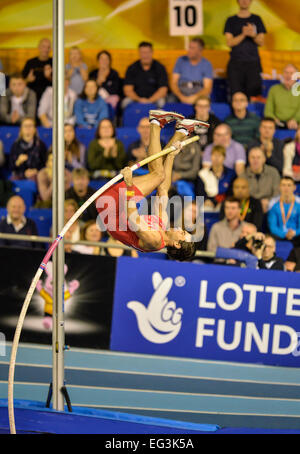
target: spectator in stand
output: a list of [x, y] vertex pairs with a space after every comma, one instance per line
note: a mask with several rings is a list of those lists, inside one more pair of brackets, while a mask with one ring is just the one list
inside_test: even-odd
[[65, 150], [65, 154], [66, 166], [71, 172], [75, 168], [80, 168], [86, 166], [86, 149], [85, 145], [80, 142], [77, 138], [74, 126], [70, 124], [65, 124], [64, 128]]
[[271, 118], [266, 117], [261, 119], [259, 129], [259, 137], [248, 145], [248, 151], [255, 147], [260, 147], [264, 151], [266, 159], [266, 164], [267, 164], [276, 168], [280, 174], [282, 174], [283, 168], [283, 148], [284, 144], [282, 140], [275, 138], [274, 135], [276, 131], [276, 127], [275, 120]]
[[262, 90], [262, 84], [261, 75], [262, 69], [258, 49], [258, 47], [263, 46], [266, 30], [262, 20], [258, 15], [252, 14], [249, 10], [252, 0], [238, 0], [239, 8], [238, 14], [227, 18], [224, 30], [227, 46], [231, 48], [231, 54], [227, 69], [227, 75], [231, 95], [237, 92], [244, 92], [248, 98], [261, 96]]
[[[95, 220], [91, 219], [86, 222], [81, 229], [80, 238], [81, 241], [100, 242], [102, 238], [102, 233], [99, 228]], [[72, 248], [72, 252], [75, 252], [88, 255], [100, 255], [101, 248], [99, 246], [79, 245], [73, 245]]]
[[258, 263], [258, 268], [261, 269], [277, 270], [284, 271], [285, 267], [284, 262], [282, 258], [276, 255], [276, 241], [272, 235], [266, 234], [264, 237], [262, 252], [261, 256], [257, 253], [255, 254], [259, 260]]
[[189, 44], [187, 55], [178, 58], [174, 67], [171, 82], [171, 90], [173, 94], [169, 98], [169, 102], [176, 101], [188, 104], [195, 104], [200, 96], [210, 96], [213, 85], [213, 68], [210, 62], [202, 56], [205, 43], [201, 38], [192, 38]]
[[248, 180], [251, 196], [261, 201], [263, 212], [266, 213], [268, 209], [268, 205], [271, 198], [275, 197], [279, 193], [280, 175], [276, 168], [273, 167], [266, 164], [266, 160], [265, 155], [261, 148], [257, 147], [250, 150], [248, 156], [249, 165], [247, 167], [244, 174], [240, 175]]
[[247, 222], [244, 221], [243, 224], [240, 235], [239, 239], [236, 242], [233, 247], [236, 249], [239, 249], [249, 253], [251, 253], [252, 245], [253, 245], [253, 241], [252, 241], [255, 236], [257, 232], [257, 229], [255, 225], [251, 223]]
[[29, 179], [36, 180], [38, 171], [44, 167], [45, 165], [47, 154], [47, 148], [43, 141], [40, 140], [38, 136], [35, 121], [33, 118], [24, 117], [21, 123], [19, 135], [18, 139], [13, 144], [10, 151], [9, 160], [9, 166], [12, 173], [12, 180]]
[[[25, 203], [23, 199], [18, 195], [14, 195], [8, 200], [7, 205], [7, 216], [3, 218], [0, 222], [0, 233], [12, 234], [27, 235], [38, 235], [37, 227], [34, 221], [24, 216], [26, 209]], [[28, 241], [11, 240], [0, 239], [0, 245], [3, 246], [34, 248], [41, 248], [41, 244]]]
[[94, 70], [89, 73], [89, 78], [96, 80], [97, 85], [99, 89], [98, 93], [103, 99], [114, 108], [115, 110], [120, 99], [122, 84], [121, 80], [117, 71], [111, 67], [112, 63], [112, 59], [111, 55], [108, 51], [104, 50], [97, 54], [98, 68]]
[[222, 123], [216, 127], [213, 136], [213, 143], [207, 146], [204, 151], [202, 163], [203, 167], [211, 167], [211, 151], [214, 145], [219, 145], [223, 146], [226, 150], [226, 157], [223, 165], [235, 171], [236, 175], [240, 175], [244, 172], [246, 163], [246, 153], [244, 147], [239, 143], [232, 139], [232, 134], [230, 126], [224, 123]]
[[296, 182], [300, 182], [300, 126], [298, 126], [294, 140], [284, 145], [283, 152], [283, 175], [292, 177]]
[[[139, 257], [137, 250], [133, 249], [130, 251], [131, 250], [126, 250], [122, 248], [110, 247], [106, 248], [106, 246], [103, 250], [104, 255], [114, 257], [127, 256], [136, 258]], [[120, 245], [121, 247], [122, 243], [121, 242], [115, 239], [110, 235], [106, 243], [108, 245], [113, 246]]]
[[205, 197], [204, 207], [207, 208], [219, 209], [222, 202], [223, 202], [231, 187], [232, 182], [235, 176], [235, 171], [224, 166], [224, 162], [226, 154], [226, 149], [222, 146], [217, 146], [217, 145], [212, 148], [211, 155], [211, 167], [203, 167], [198, 173], [198, 177], [196, 183], [196, 195]]
[[107, 119], [103, 119], [98, 125], [95, 139], [91, 141], [88, 147], [87, 160], [88, 168], [90, 171], [90, 175], [92, 179], [103, 178], [110, 178], [116, 175], [117, 171], [122, 169], [126, 160], [126, 154], [124, 146], [122, 142], [116, 138], [116, 134], [115, 129], [111, 121]]
[[148, 116], [140, 119], [137, 130], [141, 138], [129, 145], [127, 152], [127, 157], [128, 165], [130, 166], [139, 161], [146, 158], [149, 145], [150, 141], [150, 124]]
[[300, 247], [294, 247], [290, 252], [290, 253], [285, 263], [285, 267], [286, 271], [295, 272], [300, 272]]
[[[48, 155], [45, 167], [40, 170], [37, 175], [37, 180], [38, 196], [35, 205], [36, 208], [52, 208], [52, 181], [53, 159], [53, 155], [51, 147], [48, 151]], [[72, 183], [72, 179], [71, 172], [65, 167], [65, 192], [70, 188]]]
[[82, 93], [75, 103], [74, 107], [74, 111], [76, 119], [76, 123], [79, 127], [90, 128], [94, 128], [102, 119], [109, 118], [109, 112], [108, 107], [106, 103], [98, 93], [98, 88], [95, 80], [89, 79], [85, 84], [84, 89]]
[[139, 59], [127, 68], [123, 89], [125, 97], [122, 103], [122, 107], [125, 108], [130, 102], [147, 103], [155, 103], [158, 107], [162, 107], [165, 103], [168, 89], [168, 79], [165, 67], [158, 61], [153, 58], [153, 47], [151, 43], [147, 42], [141, 42], [138, 47], [139, 53]]
[[[174, 206], [173, 213], [170, 209], [170, 226], [173, 228], [180, 228], [188, 232], [193, 236], [191, 240], [195, 242], [196, 250], [200, 250], [205, 251], [207, 248], [207, 244], [208, 238], [207, 229], [203, 221], [203, 217], [202, 206], [197, 200], [193, 200], [187, 203], [177, 199], [179, 203], [178, 205], [174, 204], [170, 204], [170, 208]], [[198, 261], [198, 258], [192, 258], [193, 261], [196, 260]]]
[[[68, 222], [78, 209], [78, 205], [76, 201], [72, 199], [66, 199], [64, 205], [64, 225]], [[69, 240], [73, 242], [79, 241], [80, 239], [80, 224], [78, 220], [76, 220], [73, 225], [69, 228], [68, 233], [69, 231], [68, 240]], [[72, 251], [72, 244], [70, 248], [70, 245], [69, 247]]]
[[232, 138], [236, 141], [240, 143], [247, 149], [249, 143], [258, 137], [259, 133], [259, 128], [260, 120], [258, 116], [247, 109], [248, 105], [248, 101], [247, 97], [244, 93], [240, 92], [235, 92], [232, 96], [232, 114], [225, 119], [225, 123], [226, 123], [231, 127], [232, 133]]
[[233, 246], [240, 237], [241, 231], [244, 223], [240, 219], [240, 201], [232, 197], [228, 197], [225, 201], [224, 209], [225, 217], [224, 219], [212, 225], [209, 235], [208, 242], [207, 250], [215, 253], [218, 247], [229, 248], [233, 247]]
[[74, 46], [69, 49], [69, 63], [66, 64], [66, 75], [69, 79], [70, 83], [69, 88], [75, 92], [77, 96], [81, 94], [83, 90], [85, 82], [88, 78], [88, 67], [84, 62], [82, 58], [82, 54], [79, 48]]
[[[257, 231], [261, 231], [262, 227], [263, 219], [263, 212], [261, 202], [257, 199], [251, 196], [250, 197], [250, 192], [249, 183], [247, 179], [242, 177], [237, 177], [233, 182], [233, 196], [239, 200], [241, 206], [240, 219], [246, 223], [256, 226]], [[224, 202], [221, 207], [220, 214], [220, 218], [223, 219], [224, 215]]]
[[294, 76], [298, 69], [292, 64], [288, 64], [283, 71], [281, 83], [272, 86], [269, 90], [265, 107], [264, 116], [274, 118], [277, 128], [296, 130], [300, 122], [300, 96], [299, 98], [296, 88], [296, 95], [294, 92], [297, 81]]
[[22, 72], [23, 76], [26, 80], [28, 87], [33, 90], [36, 94], [38, 104], [43, 93], [47, 87], [52, 85], [52, 58], [49, 56], [51, 51], [51, 42], [48, 38], [44, 38], [40, 40], [38, 47], [38, 51], [39, 55], [27, 61]]
[[210, 126], [207, 128], [197, 128], [196, 132], [200, 138], [198, 142], [200, 145], [202, 150], [204, 150], [205, 146], [211, 144], [213, 141], [213, 134], [215, 129], [221, 122], [214, 114], [210, 112], [211, 102], [209, 96], [205, 95], [200, 95], [194, 106], [195, 112], [192, 118], [202, 121], [208, 122]]
[[2, 122], [8, 125], [19, 125], [22, 119], [26, 116], [34, 118], [36, 114], [36, 96], [35, 92], [26, 86], [26, 82], [21, 73], [15, 73], [10, 76], [9, 87], [6, 91], [6, 95], [1, 97], [0, 102], [0, 118]]
[[[66, 191], [65, 196], [66, 199], [74, 199], [80, 208], [88, 199], [88, 198], [94, 194], [95, 190], [89, 186], [90, 181], [88, 171], [84, 168], [75, 168], [72, 172], [72, 181], [73, 185]], [[84, 212], [80, 217], [80, 221], [86, 222], [92, 220], [96, 220], [98, 214], [96, 207], [93, 202]]]
[[[189, 195], [193, 195], [194, 189], [194, 183], [196, 182], [197, 174], [200, 168], [201, 155], [201, 151], [199, 146], [197, 143], [193, 143], [182, 149], [180, 153], [176, 155], [173, 163], [172, 180], [172, 185], [182, 196]], [[185, 183], [192, 183], [192, 187], [188, 184]], [[181, 185], [179, 188], [178, 184]]]
[[[38, 111], [38, 117], [42, 126], [46, 128], [52, 128], [53, 112], [53, 107], [52, 103], [53, 97], [53, 89], [50, 85], [44, 92], [40, 100]], [[74, 105], [77, 98], [76, 94], [73, 90], [69, 88], [69, 79], [67, 75], [65, 78], [65, 85], [64, 108], [64, 116], [65, 122], [71, 124], [75, 124], [76, 119], [74, 115]]]
[[296, 187], [294, 180], [290, 177], [285, 176], [281, 178], [279, 187], [280, 197], [273, 205], [268, 212], [268, 222], [269, 230], [276, 239], [293, 241], [295, 246], [299, 246], [300, 234], [300, 203], [296, 199], [294, 194]]

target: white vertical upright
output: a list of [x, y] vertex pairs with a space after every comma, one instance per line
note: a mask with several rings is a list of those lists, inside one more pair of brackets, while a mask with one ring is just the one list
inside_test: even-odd
[[[53, 0], [53, 72], [52, 76], [53, 86], [53, 123], [52, 136], [53, 158], [53, 198], [52, 202], [53, 206], [52, 210], [53, 218], [53, 236], [56, 238], [63, 228], [64, 224], [64, 167], [65, 163], [64, 152], [64, 40], [64, 0]], [[64, 385], [64, 347], [65, 343], [64, 322], [64, 247], [62, 239], [55, 252], [53, 258], [53, 322], [52, 341], [53, 363], [52, 383], [53, 387], [53, 409], [60, 411], [64, 411], [64, 397], [61, 390]]]

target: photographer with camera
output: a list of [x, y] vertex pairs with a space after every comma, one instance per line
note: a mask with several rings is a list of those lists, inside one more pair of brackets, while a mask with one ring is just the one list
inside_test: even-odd
[[259, 232], [251, 236], [248, 240], [252, 241], [251, 250], [252, 254], [256, 256], [258, 260], [257, 268], [260, 269], [279, 270], [284, 271], [284, 262], [282, 258], [276, 256], [276, 240], [270, 235]]
[[240, 236], [232, 248], [228, 249], [217, 249], [217, 256], [221, 259], [225, 259], [226, 265], [242, 266], [241, 263], [248, 268], [259, 269], [285, 270], [283, 259], [276, 256], [276, 241], [271, 235], [258, 232], [255, 225], [250, 223], [243, 223], [243, 225]]

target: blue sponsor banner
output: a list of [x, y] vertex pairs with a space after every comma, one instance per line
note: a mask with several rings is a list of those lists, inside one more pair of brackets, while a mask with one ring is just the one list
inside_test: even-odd
[[299, 274], [277, 271], [243, 269], [227, 266], [182, 263], [152, 259], [136, 259], [121, 257], [118, 261], [115, 287], [111, 342], [111, 349], [119, 351], [204, 359], [257, 363], [286, 366], [300, 367], [300, 295]]

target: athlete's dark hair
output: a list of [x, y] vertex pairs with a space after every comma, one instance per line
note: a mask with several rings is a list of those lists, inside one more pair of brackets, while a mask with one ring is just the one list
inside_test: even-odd
[[167, 246], [167, 254], [170, 259], [181, 261], [189, 260], [193, 257], [194, 257], [196, 251], [196, 247], [194, 242], [189, 242], [180, 240], [179, 243], [181, 245], [180, 249], [173, 246]]

